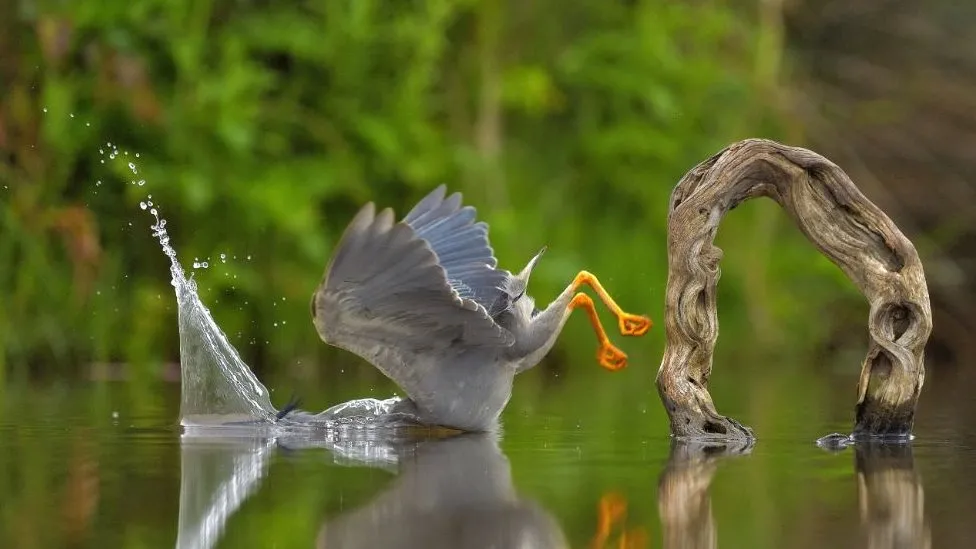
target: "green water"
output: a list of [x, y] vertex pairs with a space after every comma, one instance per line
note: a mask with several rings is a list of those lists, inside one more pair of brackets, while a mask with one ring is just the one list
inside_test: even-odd
[[[714, 394], [720, 410], [754, 426], [760, 439], [748, 454], [670, 445], [665, 420], [652, 385], [654, 364], [635, 363], [625, 372], [600, 378], [620, 398], [613, 415], [586, 401], [593, 377], [573, 376], [573, 368], [595, 367], [583, 358], [557, 375], [547, 366], [519, 378], [499, 440], [474, 436], [400, 444], [392, 449], [400, 465], [390, 465], [390, 453], [377, 453], [369, 463], [336, 455], [328, 440], [291, 440], [248, 436], [182, 437], [178, 423], [180, 396], [177, 382], [141, 384], [112, 381], [34, 381], [7, 385], [2, 396], [0, 475], [0, 547], [177, 547], [178, 536], [182, 547], [797, 547], [970, 547], [976, 502], [976, 442], [971, 405], [957, 396], [953, 380], [931, 375], [924, 391], [913, 444], [830, 453], [814, 446], [816, 437], [849, 427], [853, 373], [826, 375], [803, 387], [815, 400], [792, 399], [786, 393], [795, 384], [789, 372], [716, 372]], [[300, 388], [307, 409], [323, 408], [349, 395], [381, 396], [392, 387], [370, 375], [367, 365], [350, 361], [328, 389], [310, 383]], [[299, 383], [270, 378], [271, 398], [280, 406]]]

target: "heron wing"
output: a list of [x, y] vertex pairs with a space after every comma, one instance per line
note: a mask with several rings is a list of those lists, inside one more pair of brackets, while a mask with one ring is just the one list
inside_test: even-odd
[[[323, 281], [314, 296], [312, 310], [316, 325], [324, 340], [363, 355], [368, 349], [386, 348], [404, 357], [417, 357], [426, 350], [448, 347], [453, 344], [469, 346], [510, 346], [515, 339], [511, 333], [494, 322], [483, 306], [456, 291], [448, 282], [443, 268], [426, 240], [419, 237], [411, 226], [404, 222], [394, 223], [392, 210], [387, 209], [377, 215], [372, 202], [361, 209], [343, 234]], [[395, 381], [399, 381], [396, 372], [386, 372]]]
[[488, 239], [488, 227], [486, 223], [476, 221], [476, 208], [462, 205], [460, 192], [446, 197], [446, 186], [440, 185], [425, 197], [404, 217], [403, 222], [410, 226], [419, 237], [427, 241], [445, 272], [448, 284], [462, 298], [472, 300], [486, 310], [491, 317], [507, 307], [507, 281], [511, 274], [504, 270], [496, 269], [497, 263]]

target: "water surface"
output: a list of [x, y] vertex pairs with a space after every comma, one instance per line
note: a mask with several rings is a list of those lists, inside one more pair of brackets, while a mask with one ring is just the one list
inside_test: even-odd
[[593, 419], [566, 397], [571, 382], [540, 395], [517, 390], [500, 436], [469, 435], [431, 440], [403, 440], [367, 457], [332, 439], [229, 431], [185, 436], [178, 424], [180, 396], [178, 384], [164, 383], [139, 389], [125, 383], [78, 381], [9, 386], [3, 401], [0, 491], [3, 495], [1, 541], [7, 547], [662, 547], [969, 547], [971, 518], [976, 512], [976, 439], [936, 405], [921, 409], [912, 445], [852, 448], [834, 454], [815, 447], [815, 436], [845, 428], [845, 412], [812, 415], [816, 423], [794, 428], [755, 424], [761, 438], [753, 448], [706, 448], [671, 444], [660, 416], [624, 427], [612, 419]]

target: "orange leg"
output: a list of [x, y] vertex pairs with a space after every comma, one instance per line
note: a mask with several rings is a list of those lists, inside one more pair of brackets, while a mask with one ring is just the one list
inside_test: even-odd
[[625, 312], [621, 309], [604, 288], [595, 276], [587, 271], [581, 271], [575, 278], [572, 285], [575, 291], [580, 286], [586, 284], [592, 287], [602, 301], [618, 319], [619, 327], [621, 334], [629, 336], [640, 336], [645, 334], [651, 328], [653, 324], [650, 318]]
[[645, 549], [648, 545], [648, 537], [645, 529], [641, 527], [637, 527], [623, 533], [620, 538], [619, 543], [619, 549]]
[[599, 346], [597, 353], [597, 359], [600, 365], [609, 370], [614, 371], [619, 370], [625, 367], [627, 363], [627, 356], [610, 342], [608, 337], [596, 313], [592, 299], [587, 294], [579, 293], [574, 296], [569, 305], [569, 309], [584, 308], [596, 334], [598, 340]]
[[[591, 549], [605, 549], [609, 541], [615, 524], [624, 522], [627, 514], [627, 501], [621, 496], [613, 491], [602, 496], [599, 503], [597, 531], [591, 543]], [[617, 549], [644, 549], [647, 545], [647, 533], [641, 526], [621, 533], [617, 540]]]

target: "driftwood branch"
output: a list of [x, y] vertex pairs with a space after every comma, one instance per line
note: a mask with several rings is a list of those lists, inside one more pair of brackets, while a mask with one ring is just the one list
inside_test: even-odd
[[923, 269], [914, 246], [879, 208], [865, 197], [838, 166], [814, 152], [769, 141], [752, 139], [733, 144], [694, 168], [682, 178], [672, 193], [669, 209], [668, 240], [669, 272], [666, 295], [666, 326], [667, 345], [657, 379], [659, 393], [669, 415], [672, 435], [687, 438], [753, 438], [751, 429], [717, 413], [707, 388], [718, 331], [716, 292], [722, 251], [712, 243], [724, 215], [745, 200], [763, 196], [774, 199], [790, 216], [809, 240], [845, 272], [870, 303], [868, 329], [871, 340], [858, 383], [854, 436], [905, 435], [911, 432], [917, 400], [924, 380], [924, 348], [932, 328], [929, 298]]

